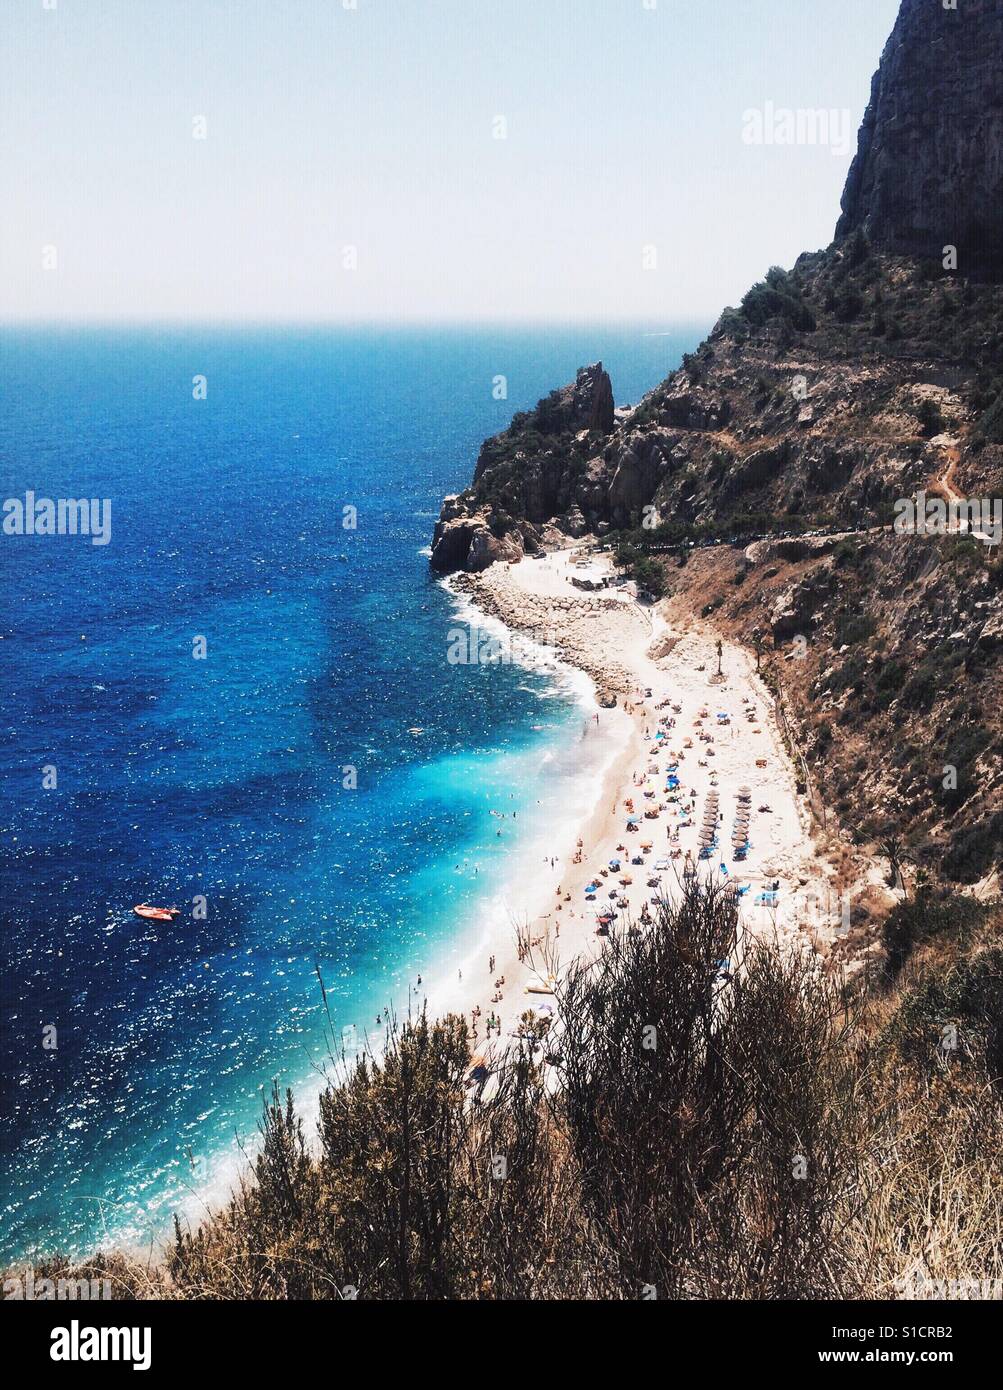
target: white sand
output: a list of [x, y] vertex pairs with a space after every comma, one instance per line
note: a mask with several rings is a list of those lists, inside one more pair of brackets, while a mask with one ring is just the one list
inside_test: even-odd
[[[810, 816], [797, 794], [796, 778], [772, 713], [772, 698], [756, 673], [752, 655], [725, 642], [719, 684], [715, 633], [702, 623], [671, 631], [657, 610], [638, 604], [631, 585], [585, 594], [571, 584], [573, 576], [595, 579], [615, 573], [608, 558], [598, 555], [583, 569], [572, 550], [512, 565], [497, 565], [460, 583], [474, 603], [512, 628], [546, 636], [568, 663], [586, 671], [608, 698], [618, 695], [617, 709], [600, 709], [596, 734], [603, 742], [605, 763], [595, 807], [583, 809], [580, 824], [569, 821], [546, 848], [556, 867], [513, 876], [505, 922], [464, 965], [463, 978], [432, 984], [430, 1011], [463, 1010], [476, 1031], [476, 1051], [486, 1055], [507, 1044], [526, 1011], [555, 1001], [537, 988], [551, 984], [545, 959], [558, 974], [574, 956], [603, 949], [595, 918], [615, 900], [635, 922], [651, 899], [674, 892], [689, 850], [695, 862], [709, 792], [719, 796], [719, 847], [698, 872], [724, 880], [720, 865], [749, 890], [742, 898], [741, 930], [777, 933], [783, 939], [832, 935], [840, 911], [812, 842]], [[732, 832], [742, 785], [752, 788], [749, 854], [743, 863], [733, 859]], [[755, 903], [758, 895], [775, 880], [781, 881], [778, 908]], [[678, 762], [680, 803], [665, 791], [668, 764]], [[520, 957], [518, 936], [533, 943], [533, 965]], [[594, 901], [586, 901], [585, 886], [594, 880], [601, 884]], [[487, 1022], [493, 1013], [501, 1025], [486, 1042]], [[640, 817], [637, 833], [626, 830], [629, 815]], [[620, 873], [607, 870], [613, 858], [622, 860]], [[660, 872], [653, 866], [665, 857], [670, 864]], [[629, 863], [643, 854], [643, 866]]]

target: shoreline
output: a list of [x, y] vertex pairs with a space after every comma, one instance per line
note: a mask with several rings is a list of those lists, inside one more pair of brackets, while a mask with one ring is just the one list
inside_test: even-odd
[[[431, 1018], [462, 1013], [471, 1029], [471, 1064], [483, 1063], [488, 1073], [518, 1034], [521, 1017], [532, 1011], [538, 1024], [556, 1015], [547, 965], [558, 975], [572, 960], [602, 951], [603, 937], [596, 934], [596, 914], [609, 906], [611, 887], [632, 922], [650, 902], [649, 875], [657, 862], [666, 862], [658, 892], [670, 898], [686, 859], [669, 855], [695, 848], [698, 816], [677, 830], [658, 791], [672, 758], [679, 757], [680, 790], [696, 808], [716, 789], [727, 817], [739, 784], [754, 786], [753, 808], [771, 802], [769, 818], [753, 816], [755, 849], [741, 865], [728, 858], [729, 874], [750, 888], [740, 913], [740, 931], [773, 931], [789, 942], [807, 934], [815, 946], [835, 938], [839, 926], [825, 869], [813, 843], [810, 816], [797, 792], [796, 777], [772, 711], [772, 698], [745, 649], [723, 642], [724, 680], [713, 684], [716, 636], [708, 625], [692, 619], [670, 627], [657, 606], [640, 606], [633, 586], [625, 582], [586, 592], [571, 583], [580, 572], [592, 582], [612, 581], [615, 571], [607, 555], [581, 560], [578, 549], [567, 549], [445, 581], [460, 610], [454, 621], [529, 641], [518, 661], [531, 670], [554, 669], [575, 695], [576, 673], [589, 679], [591, 699], [579, 682], [577, 694], [584, 722], [581, 739], [597, 739], [603, 750], [595, 765], [595, 796], [556, 825], [544, 856], [540, 824], [514, 849], [502, 892], [484, 900], [479, 926], [448, 963], [428, 960], [420, 985], [404, 980], [398, 1017], [424, 1007]], [[225, 1207], [248, 1155], [238, 1149], [219, 1156], [206, 1180], [190, 1188], [188, 1200], [170, 1207], [194, 1226], [208, 1211]], [[309, 1129], [318, 1117], [320, 1091], [336, 1077], [315, 1075], [296, 1088], [297, 1108]], [[752, 905], [760, 887], [779, 880], [794, 909], [789, 915]], [[817, 893], [822, 911], [798, 910], [796, 900]], [[128, 1239], [115, 1245], [150, 1256], [152, 1247]], [[632, 809], [641, 821], [636, 836], [625, 829]], [[643, 818], [646, 799], [662, 808], [654, 819]], [[728, 709], [732, 723], [719, 729], [715, 713]], [[629, 863], [648, 842], [644, 867]], [[585, 888], [600, 883], [594, 902], [586, 902]], [[536, 959], [526, 960], [521, 944], [531, 941]], [[694, 732], [702, 726], [709, 742], [702, 749]], [[719, 873], [720, 853], [702, 871]], [[613, 873], [607, 866], [618, 857], [625, 872]], [[492, 1014], [499, 1024], [488, 1038], [487, 1023]]]
[[[479, 613], [554, 650], [559, 663], [586, 673], [595, 688], [599, 731], [610, 742], [593, 805], [558, 829], [543, 870], [511, 890], [510, 922], [505, 933], [488, 925], [464, 959], [461, 978], [439, 983], [424, 996], [431, 1015], [462, 1012], [472, 1030], [472, 1053], [487, 1066], [515, 1037], [524, 1013], [553, 1018], [552, 979], [575, 958], [602, 949], [595, 916], [614, 903], [633, 922], [651, 908], [655, 894], [670, 896], [689, 854], [696, 860], [701, 819], [712, 793], [720, 800], [720, 845], [699, 870], [742, 885], [740, 930], [773, 932], [786, 942], [806, 938], [821, 949], [839, 933], [839, 906], [813, 840], [812, 827], [773, 712], [772, 699], [745, 650], [723, 642], [722, 680], [716, 680], [716, 635], [701, 623], [670, 628], [657, 606], [641, 606], [632, 585], [619, 580], [607, 555], [584, 558], [577, 547], [446, 581]], [[729, 841], [733, 817], [744, 815], [736, 796], [742, 787], [751, 788], [749, 854], [735, 863]], [[679, 792], [663, 790], [668, 766], [677, 766]], [[584, 890], [595, 882], [601, 887], [589, 902]], [[632, 814], [639, 822], [636, 833], [626, 827]], [[597, 588], [576, 587], [575, 577]], [[491, 1016], [499, 1025], [487, 1036]]]
[[[589, 680], [590, 698], [579, 700], [584, 720], [581, 740], [597, 739], [602, 749], [596, 770], [597, 784], [591, 803], [556, 826], [547, 850], [522, 868], [513, 861], [501, 896], [505, 901], [505, 923], [487, 920], [461, 959], [462, 977], [439, 981], [424, 991], [424, 1002], [431, 1018], [451, 1012], [463, 1014], [472, 1030], [473, 1052], [496, 1051], [498, 1037], [486, 1038], [487, 1020], [492, 1013], [500, 1019], [503, 1045], [533, 1000], [524, 992], [527, 986], [542, 982], [539, 973], [520, 960], [519, 942], [529, 935], [537, 947], [574, 941], [576, 955], [585, 945], [582, 915], [569, 913], [565, 903], [558, 912], [555, 882], [565, 890], [577, 877], [584, 885], [589, 865], [589, 846], [600, 840], [614, 813], [619, 790], [642, 749], [642, 722], [619, 707], [604, 707], [598, 702], [603, 692], [594, 673], [564, 651], [560, 626], [548, 624], [544, 632], [536, 621], [524, 622], [481, 586], [454, 582], [469, 576], [450, 576], [444, 584], [454, 598], [462, 599], [462, 622], [479, 621], [528, 643], [541, 660], [528, 668], [553, 667], [563, 676], [583, 675]], [[536, 827], [515, 852], [536, 854], [544, 846]], [[495, 979], [505, 979], [501, 1000], [496, 1000]], [[581, 841], [582, 863], [573, 863]], [[480, 1017], [472, 1020], [472, 1011], [480, 1006]], [[488, 963], [493, 957], [496, 967], [490, 972]]]

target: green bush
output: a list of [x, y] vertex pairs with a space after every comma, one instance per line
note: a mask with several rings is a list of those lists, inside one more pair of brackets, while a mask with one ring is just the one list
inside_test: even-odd
[[836, 628], [835, 644], [838, 648], [844, 645], [852, 646], [857, 645], [870, 639], [876, 631], [876, 621], [868, 615], [845, 615], [840, 620]]
[[957, 810], [966, 803], [976, 791], [976, 764], [992, 743], [992, 733], [982, 726], [977, 724], [955, 730], [948, 741], [943, 758], [943, 765], [957, 769], [957, 788], [951, 789], [943, 787], [944, 775], [940, 770], [934, 777], [934, 794], [938, 803], [947, 810]]
[[835, 302], [836, 318], [843, 323], [853, 322], [858, 318], [865, 306], [864, 298], [856, 288], [851, 287], [844, 290]]
[[975, 428], [976, 435], [987, 442], [997, 444], [1003, 444], [1003, 389], [994, 401], [980, 418]]
[[950, 933], [957, 939], [963, 939], [966, 933], [984, 921], [987, 912], [983, 905], [964, 895], [956, 894], [937, 902], [926, 894], [898, 903], [885, 920], [882, 930], [882, 941], [886, 954], [884, 973], [886, 982], [891, 983], [897, 978], [912, 953], [920, 944], [940, 935]]
[[907, 682], [901, 696], [903, 706], [910, 710], [921, 712], [928, 711], [932, 706], [936, 697], [939, 684], [940, 666], [935, 658], [928, 657], [919, 666]]
[[942, 860], [943, 871], [952, 881], [969, 884], [979, 881], [995, 866], [1003, 862], [1003, 812], [998, 812], [991, 817], [959, 828], [954, 834]]
[[930, 438], [942, 432], [945, 423], [940, 407], [934, 400], [924, 399], [916, 410], [917, 418], [924, 436]]
[[[927, 973], [906, 997], [888, 1034], [903, 1058], [925, 1070], [928, 1075], [954, 1055], [964, 1059], [969, 1069], [972, 1063], [985, 1071], [990, 1081], [998, 1085], [1003, 1074], [1003, 951], [991, 947], [961, 960], [944, 974]], [[966, 926], [976, 925], [976, 912], [970, 912]], [[945, 924], [949, 930], [959, 923], [956, 915]], [[954, 906], [972, 900], [952, 899]]]
[[775, 267], [769, 271], [765, 280], [754, 285], [742, 299], [741, 312], [748, 322], [757, 327], [763, 327], [772, 319], [779, 318], [795, 330], [803, 332], [813, 332], [816, 326], [815, 318], [803, 298], [800, 288], [782, 269]]

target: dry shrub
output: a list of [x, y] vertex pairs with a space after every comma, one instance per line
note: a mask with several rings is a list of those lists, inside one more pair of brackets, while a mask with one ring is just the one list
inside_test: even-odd
[[117, 1296], [198, 1299], [484, 1299], [659, 1298], [798, 1299], [910, 1296], [917, 1274], [944, 1290], [1003, 1278], [1003, 1115], [999, 1077], [1003, 1071], [1003, 954], [993, 943], [994, 915], [912, 935], [898, 982], [848, 1002], [808, 950], [762, 940], [739, 941], [734, 900], [718, 887], [687, 880], [679, 903], [660, 907], [654, 927], [614, 932], [597, 960], [572, 962], [558, 985], [561, 1026], [545, 1039], [517, 1037], [485, 1089], [470, 1082], [470, 1041], [463, 1019], [418, 1017], [389, 1027], [382, 1054], [339, 1064], [322, 1096], [316, 1141], [306, 1134], [291, 1097], [274, 1090], [263, 1108], [258, 1156], [226, 1207], [176, 1237], [158, 1268], [100, 1256], [78, 1267], [55, 1261], [39, 1269], [83, 1278], [88, 1270], [110, 1270]]
[[842, 1287], [837, 1235], [855, 1165], [853, 1109], [854, 1075], [838, 1000], [810, 956], [800, 950], [753, 942], [736, 970], [737, 914], [732, 897], [720, 889], [690, 881], [678, 905], [663, 907], [656, 932], [615, 935], [596, 965], [573, 965], [561, 993], [561, 1014], [567, 1021], [563, 1044], [561, 1104], [582, 1170], [583, 1200], [604, 1233], [627, 1293], [653, 1286], [662, 1297], [815, 1297], [836, 1295]]

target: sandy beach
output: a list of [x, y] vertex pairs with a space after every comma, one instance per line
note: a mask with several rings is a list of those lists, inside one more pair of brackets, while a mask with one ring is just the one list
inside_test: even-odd
[[719, 663], [715, 633], [702, 623], [670, 628], [657, 606], [639, 603], [634, 586], [619, 579], [608, 557], [579, 549], [560, 550], [451, 581], [479, 610], [555, 649], [563, 662], [586, 673], [596, 685], [595, 733], [604, 751], [595, 804], [557, 828], [538, 863], [514, 876], [506, 904], [507, 925], [489, 934], [453, 981], [428, 981], [431, 1012], [463, 1011], [475, 1032], [475, 1051], [486, 1058], [510, 1042], [527, 1012], [554, 1015], [553, 980], [578, 955], [602, 950], [599, 917], [616, 911], [616, 923], [643, 922], [661, 897], [672, 897], [687, 870], [735, 884], [740, 892], [741, 932], [765, 932], [823, 947], [840, 931], [840, 908], [829, 870], [816, 853], [810, 818], [775, 720], [770, 693], [757, 674], [752, 654], [724, 642]]

